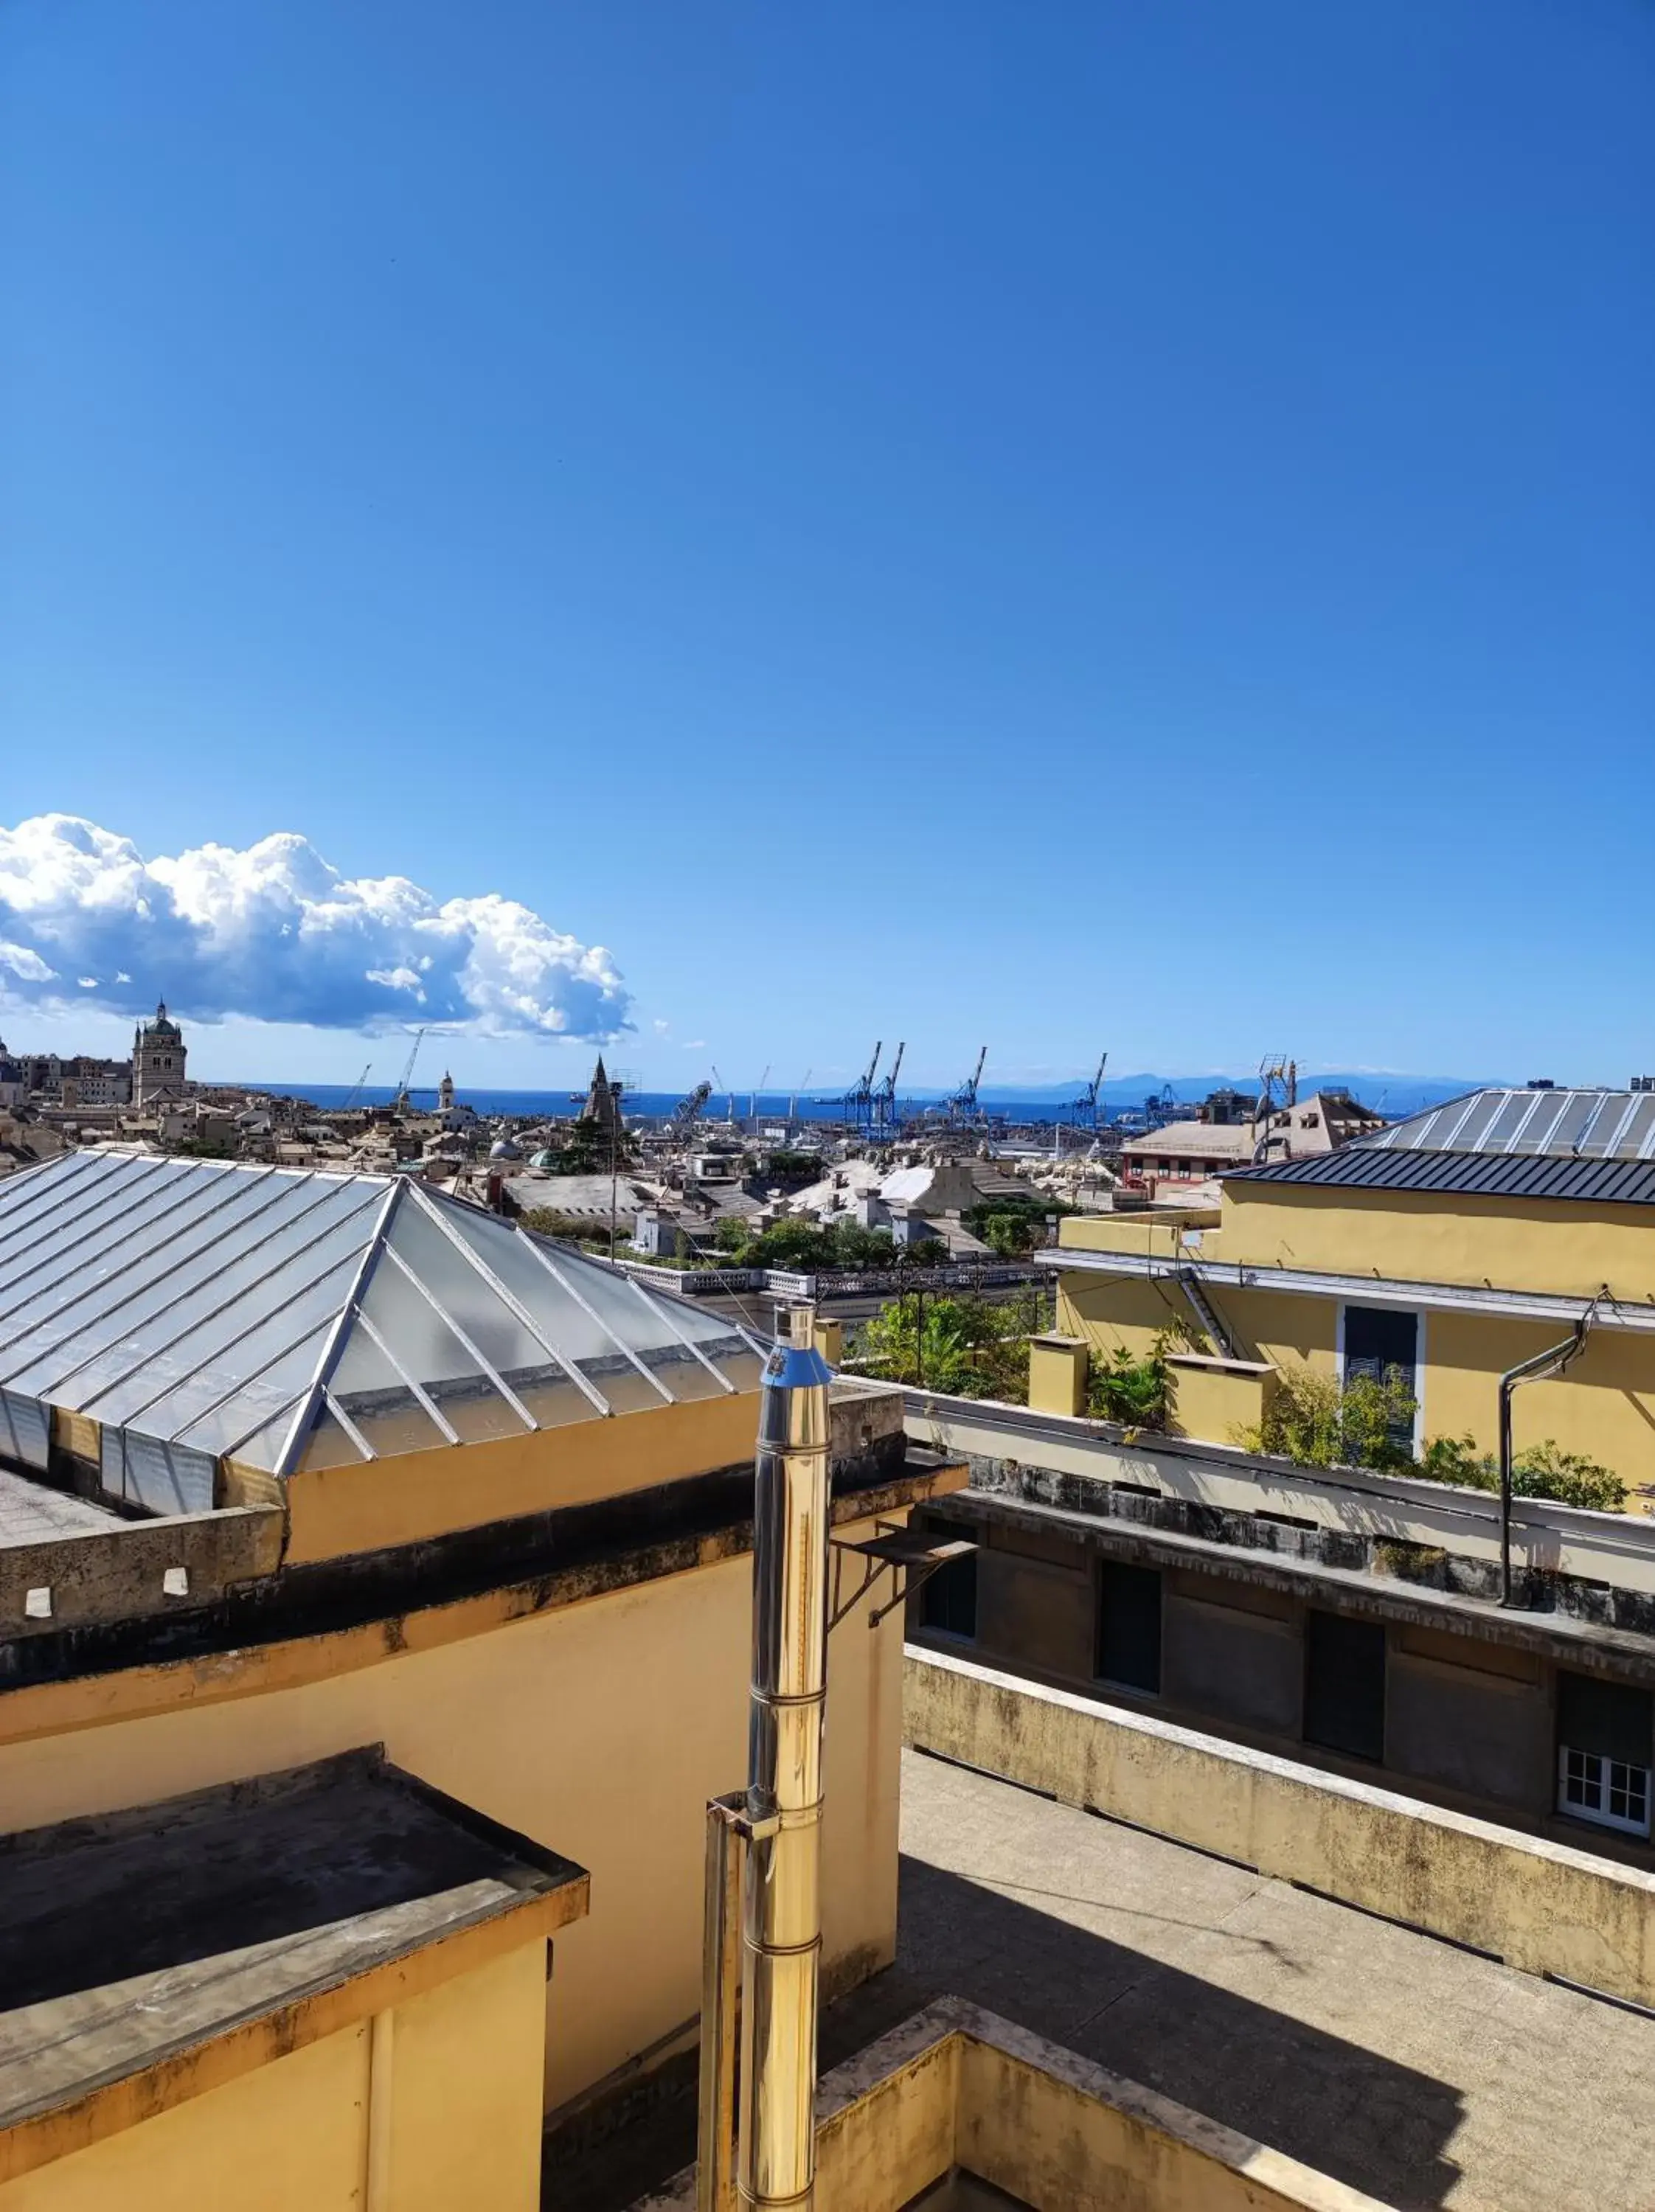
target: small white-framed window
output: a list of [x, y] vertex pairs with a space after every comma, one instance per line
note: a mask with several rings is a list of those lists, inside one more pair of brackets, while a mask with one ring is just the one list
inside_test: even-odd
[[1559, 1753], [1559, 1810], [1567, 1815], [1644, 1838], [1651, 1834], [1651, 1772], [1645, 1767], [1564, 1745]]

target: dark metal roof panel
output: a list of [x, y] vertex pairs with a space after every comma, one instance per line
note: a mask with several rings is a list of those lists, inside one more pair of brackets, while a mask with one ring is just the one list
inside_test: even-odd
[[1256, 1182], [1287, 1182], [1338, 1188], [1418, 1190], [1481, 1196], [1655, 1206], [1655, 1160], [1553, 1158], [1532, 1152], [1502, 1154], [1417, 1150], [1400, 1151], [1354, 1145], [1313, 1158], [1234, 1171], [1225, 1178], [1226, 1187]]

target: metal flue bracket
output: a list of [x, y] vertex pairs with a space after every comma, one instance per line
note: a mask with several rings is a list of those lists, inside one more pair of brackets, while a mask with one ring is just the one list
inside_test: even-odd
[[[908, 1601], [940, 1569], [977, 1551], [977, 1545], [964, 1540], [938, 1540], [926, 1532], [893, 1524], [879, 1526], [879, 1532], [872, 1538], [854, 1541], [829, 1539], [833, 1576], [829, 1632], [847, 1617], [889, 1571], [893, 1577], [891, 1601], [869, 1611], [868, 1626], [871, 1630]], [[845, 1559], [854, 1555], [861, 1561], [861, 1579], [847, 1595], [843, 1590]]]

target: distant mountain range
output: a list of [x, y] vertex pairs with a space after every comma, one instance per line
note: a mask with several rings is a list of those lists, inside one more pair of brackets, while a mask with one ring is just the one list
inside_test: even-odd
[[[1377, 1071], [1299, 1070], [1299, 1093], [1304, 1097], [1318, 1089], [1344, 1090], [1365, 1104], [1394, 1120], [1421, 1111], [1427, 1107], [1477, 1088], [1510, 1082], [1504, 1077], [1439, 1077]], [[1100, 1089], [1100, 1105], [1112, 1116], [1124, 1109], [1141, 1108], [1146, 1099], [1168, 1088], [1177, 1101], [1196, 1104], [1214, 1090], [1228, 1085], [1251, 1095], [1257, 1092], [1256, 1072], [1173, 1076], [1146, 1072], [1109, 1078]], [[1073, 1082], [1024, 1087], [983, 1083], [979, 1097], [987, 1105], [1067, 1105], [1084, 1091], [1085, 1083]]]

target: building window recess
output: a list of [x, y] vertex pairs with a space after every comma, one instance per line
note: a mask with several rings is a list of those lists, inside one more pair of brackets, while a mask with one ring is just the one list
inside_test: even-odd
[[1108, 1560], [1099, 1564], [1096, 1676], [1104, 1683], [1158, 1696], [1161, 1687], [1161, 1577], [1159, 1571]]
[[975, 1552], [941, 1568], [926, 1581], [920, 1594], [921, 1623], [927, 1631], [975, 1641], [977, 1632], [977, 1555]]
[[1642, 1838], [1652, 1832], [1652, 1723], [1655, 1705], [1648, 1691], [1560, 1670], [1558, 1680], [1558, 1810], [1567, 1816]]
[[1355, 1758], [1383, 1764], [1384, 1748], [1386, 1646], [1384, 1628], [1379, 1624], [1311, 1609], [1305, 1619], [1305, 1665], [1303, 1733], [1305, 1741]]

